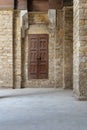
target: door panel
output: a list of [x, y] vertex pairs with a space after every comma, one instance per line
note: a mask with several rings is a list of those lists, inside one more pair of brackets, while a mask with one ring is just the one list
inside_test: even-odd
[[29, 64], [28, 69], [29, 73], [27, 74], [29, 74], [29, 78], [32, 79], [37, 79], [37, 55], [38, 45], [38, 41], [37, 36], [35, 37], [34, 35], [30, 35], [29, 38], [29, 43], [30, 41], [29, 48]]
[[33, 51], [37, 50], [38, 43], [38, 39], [36, 38], [31, 38], [30, 41], [30, 50], [35, 50]]
[[31, 57], [30, 61], [33, 62], [37, 62], [37, 52], [35, 50], [33, 53], [33, 50], [30, 54], [30, 59]]
[[39, 35], [34, 34], [33, 35], [29, 35], [29, 44], [30, 42], [29, 47], [29, 72], [28, 70], [29, 75], [29, 79], [47, 79], [48, 77], [48, 35], [46, 34], [37, 34]]
[[29, 78], [33, 79], [37, 79], [37, 65], [32, 63], [31, 62], [29, 69], [30, 67], [29, 72], [30, 70], [29, 77]]
[[40, 56], [41, 62], [46, 62], [47, 60], [47, 55], [46, 51], [40, 51], [39, 54], [40, 52]]
[[48, 78], [48, 35], [44, 34], [45, 35], [40, 35], [39, 41], [40, 39], [39, 44], [40, 44], [39, 47], [40, 59], [40, 63], [38, 67], [39, 67], [39, 78], [46, 79]]

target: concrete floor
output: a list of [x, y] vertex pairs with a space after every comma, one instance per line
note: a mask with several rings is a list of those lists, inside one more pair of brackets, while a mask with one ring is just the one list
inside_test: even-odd
[[15, 90], [11, 90], [7, 89], [9, 90], [0, 90], [0, 130], [87, 130], [87, 101], [77, 101], [73, 96], [72, 91], [68, 90], [54, 89], [29, 89]]

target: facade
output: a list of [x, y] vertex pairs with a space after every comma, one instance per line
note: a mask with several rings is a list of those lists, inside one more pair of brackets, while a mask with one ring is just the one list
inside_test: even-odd
[[86, 50], [87, 38], [87, 33], [86, 29], [87, 25], [86, 15], [87, 11], [87, 0], [80, 1], [82, 0], [65, 0], [63, 1], [59, 0], [52, 1], [54, 0], [34, 0], [29, 3], [25, 0], [18, 0], [18, 2], [12, 2], [12, 0], [5, 2], [1, 0], [0, 7], [0, 71], [0, 88], [15, 88], [38, 87], [52, 87], [58, 88], [60, 87], [73, 89], [74, 94], [80, 99], [87, 99], [87, 54]]

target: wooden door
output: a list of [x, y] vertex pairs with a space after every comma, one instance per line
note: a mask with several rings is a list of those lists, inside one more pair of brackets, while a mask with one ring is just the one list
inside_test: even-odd
[[29, 35], [29, 58], [28, 56], [29, 60], [28, 69], [29, 79], [47, 79], [48, 77], [48, 35], [46, 34], [31, 34], [33, 35]]

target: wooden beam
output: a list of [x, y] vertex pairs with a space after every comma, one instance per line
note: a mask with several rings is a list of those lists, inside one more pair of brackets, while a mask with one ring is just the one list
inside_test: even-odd
[[52, 9], [58, 9], [62, 8], [63, 4], [63, 0], [49, 0], [49, 8]]
[[27, 0], [27, 9], [28, 11], [32, 11], [32, 5], [33, 7], [32, 3], [32, 0], [28, 1], [30, 0]]
[[14, 7], [14, 0], [0, 0], [0, 9], [13, 9]]
[[72, 6], [73, 4], [73, 0], [63, 0], [63, 6]]
[[14, 0], [14, 9], [17, 9], [18, 5], [18, 0]]
[[18, 0], [18, 9], [21, 10], [27, 10], [27, 2], [31, 3], [29, 2], [32, 0]]
[[28, 7], [27, 5], [28, 11], [47, 11], [49, 8], [49, 1], [47, 0], [29, 0], [31, 1], [27, 0], [27, 3]]

